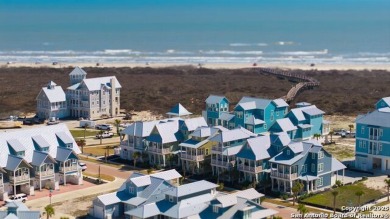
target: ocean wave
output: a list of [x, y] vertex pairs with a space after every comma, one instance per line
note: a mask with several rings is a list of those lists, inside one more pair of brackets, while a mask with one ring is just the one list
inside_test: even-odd
[[303, 56], [301, 55], [324, 55], [328, 54], [328, 49], [323, 49], [325, 50], [315, 51], [293, 51], [283, 52], [279, 52], [279, 54], [284, 55]]
[[358, 54], [361, 56], [390, 56], [390, 52], [379, 53], [371, 52], [359, 52]]
[[292, 45], [297, 44], [295, 42], [291, 41], [279, 41], [274, 44], [279, 45], [283, 45], [281, 46], [286, 45]]
[[224, 50], [215, 51], [217, 50], [211, 50], [205, 51], [201, 50], [198, 52], [202, 54], [215, 55], [219, 54], [230, 55], [260, 55], [264, 53], [261, 51], [242, 51]]
[[254, 44], [248, 43], [230, 43], [229, 46], [234, 47], [243, 47], [258, 46], [268, 46], [268, 44], [266, 43], [252, 43]]

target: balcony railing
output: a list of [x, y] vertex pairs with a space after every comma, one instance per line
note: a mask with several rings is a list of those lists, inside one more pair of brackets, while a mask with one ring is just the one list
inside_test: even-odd
[[47, 170], [49, 171], [36, 172], [36, 173], [38, 177], [41, 176], [41, 177], [54, 176], [54, 170]]
[[369, 139], [372, 140], [379, 140], [379, 136], [377, 135], [369, 135]]
[[211, 162], [212, 165], [215, 165], [225, 167], [229, 167], [230, 165], [234, 165], [235, 161], [228, 161], [230, 162], [226, 161], [212, 159]]
[[73, 166], [65, 167], [60, 167], [60, 172], [66, 173], [69, 172], [73, 172], [78, 170], [78, 166], [76, 165], [71, 165]]
[[256, 166], [256, 167], [245, 165], [238, 165], [238, 170], [243, 171], [247, 171], [257, 173], [262, 171], [263, 170], [262, 166]]
[[223, 150], [223, 148], [219, 146], [213, 146], [212, 149], [213, 152], [222, 152]]
[[291, 173], [293, 174], [285, 173], [281, 173], [277, 171], [271, 171], [271, 176], [279, 178], [288, 179], [296, 179], [297, 177], [297, 173]]
[[194, 155], [183, 153], [182, 152], [181, 157], [182, 159], [186, 159], [196, 161], [203, 161], [204, 159], [204, 155]]
[[134, 147], [134, 144], [132, 143], [127, 142], [129, 141], [121, 141], [120, 144], [120, 146]]
[[379, 150], [375, 149], [369, 149], [368, 152], [368, 154], [378, 155], [379, 154]]
[[15, 176], [10, 176], [9, 178], [11, 182], [15, 182], [16, 183], [30, 180], [30, 175], [28, 174], [24, 174], [26, 175], [17, 176], [13, 177]]
[[151, 152], [162, 154], [169, 154], [171, 152], [170, 149], [171, 148], [164, 148], [160, 149], [162, 148], [153, 147], [149, 147], [148, 150]]

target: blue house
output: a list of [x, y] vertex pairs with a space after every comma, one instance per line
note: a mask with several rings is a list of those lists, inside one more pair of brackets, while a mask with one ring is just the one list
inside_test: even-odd
[[[390, 172], [390, 107], [384, 107], [376, 110], [365, 115], [361, 115], [357, 117], [356, 122], [356, 143], [355, 147], [356, 151], [355, 160], [355, 167], [362, 170], [369, 171], [378, 171], [389, 174]], [[385, 102], [384, 98], [377, 103], [377, 107], [383, 105], [381, 104]]]
[[223, 125], [221, 120], [220, 118], [222, 113], [228, 113], [229, 111], [229, 101], [226, 97], [217, 95], [210, 95], [206, 100], [206, 110], [202, 113], [208, 124], [214, 126], [219, 125]]
[[304, 106], [292, 109], [287, 115], [286, 118], [289, 118], [293, 125], [298, 126], [294, 136], [292, 136], [292, 140], [293, 139], [301, 140], [300, 139], [304, 140], [312, 138], [314, 134], [327, 135], [330, 130], [330, 125], [328, 121], [323, 120], [323, 115], [325, 112], [319, 109], [314, 105], [309, 105], [309, 107], [307, 102]]
[[287, 134], [291, 139], [295, 137], [298, 129], [298, 127], [293, 124], [289, 118], [282, 118], [284, 119], [279, 119], [273, 124], [269, 130], [269, 132], [274, 133], [278, 133], [282, 132]]
[[385, 97], [381, 99], [375, 104], [375, 108], [378, 109], [388, 107], [390, 107], [390, 97]]
[[[326, 151], [323, 148], [321, 144], [313, 140], [310, 141], [296, 142], [291, 142], [287, 147], [283, 148], [281, 152], [269, 160], [271, 168], [271, 175], [272, 189], [275, 191], [280, 191], [286, 193], [292, 193], [292, 188], [295, 182], [300, 182], [304, 185], [304, 189], [307, 193], [325, 189], [330, 187], [335, 184], [336, 180], [340, 180], [338, 174], [341, 170], [344, 177], [344, 172], [345, 166]], [[343, 182], [343, 177], [341, 179]]]
[[273, 125], [275, 121], [279, 119], [284, 118], [287, 113], [288, 109], [288, 105], [285, 101], [281, 99], [277, 99], [273, 100], [250, 97], [243, 97], [234, 108], [235, 122], [235, 126], [241, 126], [245, 128], [254, 133], [260, 133], [267, 132], [269, 128]]

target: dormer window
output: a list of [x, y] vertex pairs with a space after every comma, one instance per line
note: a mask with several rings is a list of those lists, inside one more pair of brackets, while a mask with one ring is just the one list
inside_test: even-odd
[[218, 213], [219, 209], [218, 206], [213, 206], [213, 211], [214, 213]]
[[25, 155], [25, 151], [18, 151], [20, 152], [16, 152], [16, 155], [20, 157], [24, 157]]
[[290, 154], [290, 150], [287, 150], [286, 152], [289, 157]]
[[132, 194], [134, 194], [134, 187], [129, 187], [129, 192]]
[[169, 202], [174, 202], [174, 197], [172, 196], [168, 196]]

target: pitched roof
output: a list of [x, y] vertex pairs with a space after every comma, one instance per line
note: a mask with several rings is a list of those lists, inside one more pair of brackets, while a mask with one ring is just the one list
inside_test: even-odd
[[16, 156], [10, 155], [8, 155], [7, 163], [5, 167], [5, 169], [11, 171], [15, 171], [23, 161], [27, 166], [29, 166], [31, 168], [33, 167], [27, 163], [29, 162], [27, 162], [22, 158]]
[[41, 148], [43, 148], [50, 147], [50, 143], [48, 143], [42, 135], [35, 135], [37, 136], [32, 136], [33, 141]]
[[232, 120], [235, 116], [235, 115], [230, 113], [224, 112], [223, 111], [220, 115], [219, 119], [224, 121], [228, 121]]
[[281, 132], [277, 133], [272, 133], [270, 136], [272, 145], [273, 144], [278, 144], [276, 145], [286, 146], [291, 142], [291, 138], [289, 136], [286, 132]]
[[175, 119], [173, 120], [168, 120], [167, 122], [163, 121], [155, 125], [155, 127], [157, 130], [159, 134], [158, 136], [154, 135], [150, 135], [147, 140], [154, 141], [164, 143], [169, 143], [178, 141], [183, 139], [183, 135], [179, 129], [179, 120]]
[[[192, 216], [197, 215], [207, 208], [209, 205], [208, 203], [214, 198], [213, 195], [209, 194], [204, 194], [200, 195], [197, 195], [197, 196], [181, 200], [181, 201], [171, 207], [167, 210], [163, 212], [163, 215], [167, 216], [171, 218], [188, 218]], [[168, 204], [169, 207], [169, 203], [165, 200], [156, 205], [160, 206], [160, 203], [163, 204]], [[160, 209], [162, 210], [161, 206]]]
[[156, 216], [160, 214], [161, 213], [156, 203], [149, 203], [144, 205], [143, 205], [125, 212], [125, 214], [133, 216], [139, 218], [147, 218]]
[[[42, 90], [47, 97], [50, 103], [58, 102], [62, 102], [66, 101], [66, 97], [65, 93], [62, 88], [61, 86], [54, 86], [53, 88], [43, 87]], [[55, 84], [54, 81], [53, 83]]]
[[251, 138], [247, 139], [247, 142], [236, 155], [238, 157], [244, 158], [252, 160], [261, 160], [266, 159], [271, 157], [270, 153], [268, 152], [268, 148], [269, 150], [271, 144], [270, 140], [270, 136], [257, 136], [259, 137]]
[[235, 108], [238, 106], [241, 106], [244, 110], [257, 109], [264, 109], [270, 104], [272, 100], [259, 98], [249, 97], [243, 97], [238, 103]]
[[219, 131], [218, 130], [218, 129], [211, 127], [209, 127], [205, 126], [207, 127], [202, 126], [204, 127], [199, 127], [195, 129], [195, 130], [191, 135], [191, 136], [198, 137], [202, 138], [211, 136]]
[[251, 200], [263, 197], [264, 195], [256, 191], [255, 189], [251, 188], [249, 189], [243, 190], [228, 194], [219, 196], [216, 198], [219, 203], [220, 203], [222, 208], [224, 208], [237, 204], [237, 197], [239, 197]]
[[62, 147], [57, 147], [56, 161], [57, 160], [61, 162], [63, 162], [67, 160], [72, 153], [76, 155], [77, 156], [75, 152], [71, 149]]
[[182, 116], [191, 115], [192, 113], [190, 112], [183, 106], [179, 103], [177, 104], [173, 107], [171, 109], [168, 113], [165, 114], [169, 115], [178, 116]]
[[130, 181], [134, 183], [137, 187], [141, 187], [146, 186], [151, 184], [151, 180], [149, 175], [144, 175], [146, 176], [142, 176], [131, 178]]
[[56, 161], [48, 154], [44, 152], [36, 151], [34, 151], [33, 154], [33, 158], [31, 164], [35, 166], [40, 166], [44, 163], [46, 159], [48, 159], [52, 161], [52, 163], [56, 163]]
[[222, 132], [211, 138], [210, 141], [223, 142], [228, 142], [242, 139], [246, 139], [252, 136], [256, 136], [255, 134], [241, 127], [235, 129]]
[[[8, 156], [11, 153], [7, 141], [11, 139], [17, 139], [25, 149], [25, 154], [23, 158], [29, 163], [31, 163], [33, 158], [33, 151], [36, 150], [34, 141], [36, 140], [45, 145], [49, 144], [48, 152], [52, 158], [57, 158], [57, 148], [60, 144], [59, 139], [56, 134], [61, 132], [67, 136], [71, 139], [71, 149], [77, 154], [81, 152], [79, 148], [73, 138], [70, 132], [65, 124], [56, 124], [58, 125], [46, 126], [41, 126], [28, 129], [14, 130], [10, 130], [6, 132], [0, 132], [0, 167], [5, 167], [7, 162]], [[42, 137], [36, 137], [40, 135]]]
[[89, 91], [93, 91], [100, 90], [102, 85], [106, 86], [106, 87], [111, 89], [111, 79], [114, 79], [115, 81], [115, 87], [117, 88], [121, 88], [121, 86], [119, 82], [115, 76], [109, 76], [105, 77], [101, 77], [85, 79], [81, 82], [79, 86], [71, 85], [73, 86], [68, 87], [68, 89], [77, 89], [83, 84], [86, 86]]
[[198, 181], [182, 185], [178, 186], [179, 187], [174, 187], [165, 192], [165, 194], [170, 195], [176, 197], [180, 197], [192, 194], [195, 194], [199, 192], [213, 189], [218, 187], [219, 186], [215, 184], [204, 180], [200, 180], [202, 181]]
[[163, 179], [167, 181], [175, 179], [182, 177], [175, 169], [171, 169], [171, 170], [164, 171], [155, 173], [150, 175], [151, 176]]
[[344, 169], [348, 168], [342, 163], [335, 158], [332, 158], [331, 170], [332, 172]]
[[62, 142], [66, 144], [69, 144], [73, 143], [74, 139], [73, 141], [73, 138], [72, 138], [64, 132], [60, 132], [56, 133], [56, 135]]
[[255, 125], [264, 124], [265, 122], [263, 120], [255, 118], [253, 115], [249, 117], [245, 122], [246, 124]]
[[193, 131], [199, 127], [207, 127], [207, 123], [203, 117], [196, 117], [194, 118], [185, 119], [184, 122], [184, 123], [187, 128], [188, 131]]
[[276, 123], [280, 128], [282, 132], [287, 132], [295, 130], [297, 130], [297, 127], [294, 125], [293, 124], [289, 118], [285, 118], [281, 119], [277, 119], [273, 126], [275, 126]]
[[76, 66], [69, 75], [86, 75], [87, 73], [81, 68], [77, 66]]
[[301, 106], [302, 111], [307, 114], [311, 116], [316, 115], [320, 115], [325, 114], [325, 112], [319, 109], [314, 105], [310, 105], [312, 106], [302, 107]]
[[303, 152], [303, 146], [302, 142], [294, 142], [288, 145], [288, 148], [290, 148], [292, 152], [296, 154], [296, 153], [300, 153]]
[[229, 104], [229, 100], [224, 96], [214, 95], [209, 95], [207, 99], [204, 101], [209, 104], [214, 104], [219, 103], [224, 99], [226, 99]]
[[19, 140], [15, 139], [11, 139], [7, 140], [8, 143], [12, 148], [15, 152], [25, 151], [26, 149], [21, 143]]
[[277, 108], [282, 107], [287, 107], [289, 106], [287, 102], [284, 100], [280, 98], [278, 99], [274, 99], [273, 101], [275, 104]]
[[98, 196], [97, 199], [102, 202], [105, 206], [121, 202], [127, 200], [131, 198], [132, 197], [125, 192], [123, 191], [119, 192], [115, 192], [102, 195]]
[[294, 104], [298, 107], [301, 107], [310, 106], [311, 104], [307, 102], [301, 102]]
[[385, 107], [367, 114], [361, 116], [356, 119], [356, 123], [370, 125], [378, 126], [383, 127], [390, 127], [390, 109], [389, 107]]
[[380, 99], [376, 104], [378, 104], [382, 99], [389, 107], [390, 105], [390, 97], [384, 97]]
[[156, 124], [157, 124], [161, 121], [159, 120], [155, 120], [157, 121], [149, 121], [143, 122], [139, 121], [131, 124], [125, 128], [122, 132], [123, 133], [131, 136], [144, 137], [148, 137], [151, 133]]

